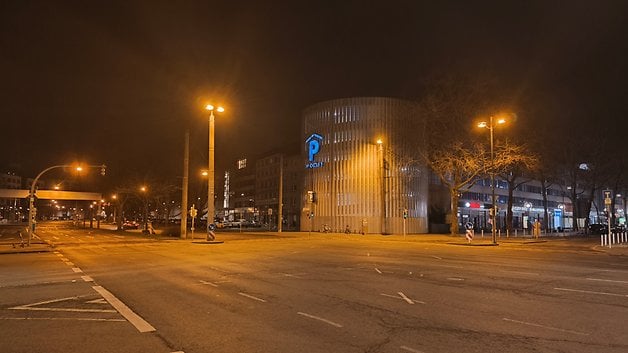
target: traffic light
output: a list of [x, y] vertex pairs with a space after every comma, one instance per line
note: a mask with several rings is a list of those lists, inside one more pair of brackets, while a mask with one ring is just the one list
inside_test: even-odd
[[105, 176], [106, 172], [106, 165], [103, 164], [101, 167], [100, 175], [101, 174], [103, 176]]
[[408, 209], [404, 209], [403, 212], [403, 218], [406, 219], [408, 218]]

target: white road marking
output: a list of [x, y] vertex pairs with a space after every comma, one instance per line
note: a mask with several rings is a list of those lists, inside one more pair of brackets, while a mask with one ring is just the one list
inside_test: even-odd
[[410, 299], [402, 292], [397, 292], [401, 297], [404, 300], [409, 304], [414, 304], [414, 302]]
[[[398, 295], [393, 295], [382, 293], [379, 294], [386, 297], [388, 297], [396, 299], [404, 300], [403, 298]], [[426, 304], [425, 302], [414, 299], [410, 299], [415, 303]]]
[[588, 294], [597, 294], [613, 296], [624, 297], [628, 297], [628, 294], [620, 294], [604, 292], [599, 292], [583, 290], [572, 289], [564, 288], [553, 288], [556, 290], [585, 293]]
[[581, 332], [558, 328], [549, 326], [527, 322], [511, 319], [507, 318], [503, 318], [504, 321], [506, 321], [525, 325], [537, 327], [551, 330], [574, 334], [586, 336], [590, 334]]
[[595, 281], [599, 281], [615, 283], [628, 283], [628, 281], [616, 280], [601, 279], [593, 278], [587, 278], [587, 280]]
[[125, 236], [114, 235], [115, 238], [123, 239], [124, 237]]
[[214, 287], [218, 287], [218, 285], [208, 281], [200, 280], [199, 282], [206, 285], [210, 285]]
[[24, 305], [8, 308], [14, 310], [42, 311], [81, 312], [94, 312], [107, 313], [116, 312], [116, 310], [108, 309], [92, 309], [70, 308], [42, 307], [39, 306], [47, 304], [71, 300], [76, 300], [80, 297], [68, 297], [64, 298], [56, 299], [40, 302]]
[[287, 277], [298, 278], [302, 278], [298, 275], [291, 274], [285, 273], [281, 273], [283, 276]]
[[124, 322], [128, 321], [124, 319], [119, 319], [97, 318], [71, 318], [49, 317], [36, 317], [38, 318], [30, 317], [0, 317], [0, 320], [66, 320], [89, 321], [97, 321], [120, 322]]
[[424, 352], [405, 346], [400, 346], [400, 349], [408, 351], [414, 353], [422, 353]]
[[382, 274], [382, 273], [378, 268], [374, 268], [376, 269], [374, 270], [380, 274]]
[[83, 272], [80, 268], [76, 267], [73, 267], [72, 270], [76, 273], [81, 273]]
[[339, 328], [343, 327], [342, 325], [326, 319], [320, 317], [305, 313], [301, 312], [297, 312], [297, 314], [313, 319], [318, 320], [320, 321]]
[[107, 301], [111, 305], [124, 317], [132, 324], [137, 328], [139, 332], [151, 332], [156, 331], [156, 329], [134, 312], [127, 306], [106, 289], [101, 286], [93, 286], [92, 288], [97, 292], [103, 296]]
[[432, 255], [433, 258], [437, 259], [442, 260], [442, 258], [438, 256]]
[[52, 237], [56, 240], [61, 239], [59, 237], [55, 236]]
[[173, 353], [186, 353], [183, 351], [176, 351], [174, 352], [170, 352]]
[[60, 253], [56, 252], [55, 255], [60, 257], [64, 257], [64, 255]]
[[86, 282], [93, 282], [94, 280], [89, 276], [81, 276], [82, 279]]
[[69, 261], [64, 261], [65, 264], [69, 266], [75, 266], [75, 264]]
[[239, 292], [238, 294], [245, 297], [258, 301], [262, 302], [266, 302], [266, 300], [256, 297], [252, 295], [247, 294], [242, 292]]
[[88, 301], [85, 303], [96, 304], [107, 304], [107, 303], [104, 298], [98, 298], [100, 299], [90, 300], [92, 301]]
[[464, 281], [464, 279], [462, 278], [450, 277], [448, 278], [447, 279], [447, 280], [456, 281]]

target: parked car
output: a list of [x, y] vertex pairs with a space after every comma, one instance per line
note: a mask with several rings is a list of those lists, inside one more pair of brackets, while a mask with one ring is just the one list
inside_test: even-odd
[[590, 224], [589, 227], [589, 234], [598, 234], [596, 235], [605, 234], [608, 232], [608, 226], [605, 224]]
[[135, 221], [125, 221], [122, 225], [122, 229], [138, 229], [139, 227], [139, 223]]

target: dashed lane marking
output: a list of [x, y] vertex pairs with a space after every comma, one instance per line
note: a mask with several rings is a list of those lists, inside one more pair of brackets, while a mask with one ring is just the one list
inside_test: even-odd
[[374, 268], [376, 269], [374, 270], [380, 274], [382, 274], [382, 270], [381, 272], [378, 268]]
[[549, 326], [533, 323], [516, 320], [507, 318], [503, 318], [504, 321], [506, 321], [520, 324], [530, 326], [542, 328], [557, 331], [574, 334], [586, 336], [590, 334], [581, 332], [564, 329]]
[[80, 268], [76, 267], [73, 267], [72, 270], [76, 273], [81, 273], [83, 272]]
[[69, 266], [75, 266], [75, 264], [69, 261], [64, 261], [65, 264]]
[[628, 297], [628, 294], [621, 294], [605, 292], [601, 292], [582, 290], [563, 288], [553, 288], [556, 290], [574, 292], [576, 292], [588, 294], [596, 294], [612, 296], [623, 297]]
[[613, 283], [628, 283], [628, 281], [616, 280], [601, 279], [593, 278], [587, 278], [587, 280], [596, 281], [608, 282]]
[[[398, 295], [392, 295], [384, 293], [380, 293], [381, 296], [389, 297], [391, 298], [403, 300], [405, 301], [406, 300], [402, 297]], [[414, 299], [409, 299], [414, 302], [412, 303], [426, 304], [425, 302]]]
[[82, 279], [86, 282], [93, 282], [94, 280], [89, 276], [81, 276]]
[[410, 352], [415, 353], [423, 353], [422, 351], [418, 350], [405, 346], [400, 346], [400, 349]]
[[156, 331], [156, 329], [134, 312], [127, 306], [110, 292], [101, 286], [93, 286], [92, 288], [104, 297], [107, 302], [111, 305], [124, 317], [132, 324], [137, 328], [139, 332], [151, 332]]
[[245, 297], [258, 301], [262, 302], [266, 302], [266, 300], [256, 297], [252, 295], [247, 294], [242, 292], [239, 292], [238, 294]]
[[340, 328], [344, 327], [340, 324], [317, 316], [316, 316], [302, 312], [297, 312], [297, 314], [298, 314], [305, 317], [323, 322], [336, 327]]
[[214, 283], [208, 281], [200, 280], [199, 282], [203, 284], [208, 285], [215, 287], [218, 287], [218, 285]]
[[444, 259], [443, 258], [438, 256], [432, 255], [433, 258], [440, 260]]

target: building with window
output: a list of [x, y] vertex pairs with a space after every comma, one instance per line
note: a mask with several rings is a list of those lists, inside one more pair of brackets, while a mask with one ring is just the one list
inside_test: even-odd
[[385, 234], [424, 233], [428, 231], [427, 209], [428, 205], [428, 172], [426, 167], [418, 162], [416, 156], [424, 141], [420, 120], [416, 113], [416, 104], [405, 100], [381, 97], [359, 97], [333, 100], [319, 103], [305, 109], [302, 118], [302, 139], [303, 143], [301, 160], [304, 173], [304, 183], [302, 193], [301, 231], [326, 230], [342, 233], [346, 229], [352, 232]]

